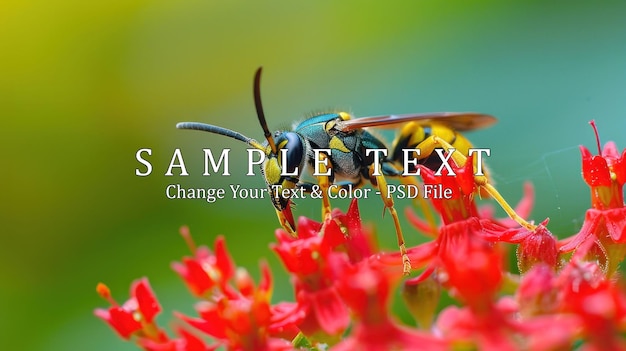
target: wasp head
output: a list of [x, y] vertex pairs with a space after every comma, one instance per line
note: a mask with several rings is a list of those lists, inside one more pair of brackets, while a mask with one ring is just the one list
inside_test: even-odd
[[294, 132], [284, 132], [278, 131], [273, 134], [269, 131], [263, 110], [260, 93], [260, 80], [262, 68], [259, 68], [255, 75], [253, 92], [257, 116], [265, 137], [266, 141], [261, 143], [238, 132], [214, 125], [192, 122], [177, 123], [177, 128], [199, 130], [226, 136], [244, 142], [250, 146], [263, 152], [266, 156], [261, 168], [271, 198], [281, 224], [286, 230], [293, 234], [295, 225], [291, 211], [291, 197], [297, 186], [306, 155], [306, 142], [303, 137]]
[[274, 132], [274, 140], [276, 148], [274, 153], [269, 142], [264, 143], [267, 157], [262, 166], [262, 172], [273, 204], [277, 212], [284, 214], [290, 225], [294, 228], [294, 223], [290, 207], [290, 199], [296, 188], [303, 168], [306, 154], [305, 141], [300, 135], [294, 132], [279, 132]]

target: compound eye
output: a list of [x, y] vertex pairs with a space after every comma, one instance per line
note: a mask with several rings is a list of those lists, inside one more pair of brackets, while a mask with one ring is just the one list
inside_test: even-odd
[[282, 147], [287, 150], [286, 154], [287, 168], [287, 173], [293, 173], [300, 164], [303, 158], [304, 152], [304, 146], [302, 141], [299, 135], [293, 132], [285, 132], [286, 144]]

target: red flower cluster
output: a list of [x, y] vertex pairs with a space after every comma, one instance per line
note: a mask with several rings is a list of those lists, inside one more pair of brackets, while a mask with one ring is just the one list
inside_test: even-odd
[[161, 308], [147, 280], [143, 278], [134, 282], [131, 287], [131, 298], [121, 306], [113, 299], [107, 286], [101, 283], [97, 287], [98, 293], [112, 305], [109, 309], [95, 309], [95, 315], [108, 323], [124, 340], [136, 336], [138, 345], [145, 350], [154, 351], [176, 351], [180, 350], [197, 351], [211, 350], [214, 348], [208, 348], [200, 338], [182, 328], [177, 329], [178, 338], [171, 338], [155, 324], [154, 318], [160, 312]]
[[626, 181], [626, 149], [619, 153], [616, 146], [613, 142], [608, 142], [602, 150], [594, 121], [592, 125], [596, 134], [597, 145], [599, 154], [593, 157], [589, 150], [581, 145], [583, 178], [590, 187], [592, 208], [587, 211], [584, 223], [580, 231], [572, 237], [562, 241], [560, 249], [562, 253], [576, 251], [576, 256], [599, 260], [608, 276], [613, 275], [626, 254], [626, 209], [624, 205], [623, 186]]
[[[407, 250], [416, 276], [402, 281], [402, 296], [418, 327], [401, 324], [393, 315], [390, 303], [395, 288], [402, 280], [402, 260], [399, 252], [382, 252], [374, 244], [373, 234], [362, 226], [356, 199], [346, 213], [336, 210], [322, 222], [300, 217], [295, 238], [280, 228], [276, 232], [277, 242], [271, 246], [290, 275], [295, 298], [293, 302], [272, 302], [272, 276], [268, 265], [261, 263], [261, 279], [256, 284], [244, 269], [236, 266], [228, 251], [223, 237], [217, 238], [213, 249], [195, 246], [186, 227], [181, 231], [193, 254], [172, 265], [192, 293], [202, 300], [195, 306], [197, 317], [176, 313], [178, 322], [173, 338], [154, 322], [160, 306], [145, 278], [132, 284], [130, 300], [121, 305], [114, 301], [107, 287], [99, 283], [97, 290], [112, 305], [107, 309], [98, 309], [94, 312], [125, 339], [133, 339], [144, 350], [196, 351], [223, 348], [230, 350], [443, 350], [453, 348], [491, 350], [558, 350], [576, 347], [586, 350], [626, 350], [626, 292], [617, 279], [616, 269], [626, 253], [626, 212], [622, 189], [626, 179], [626, 150], [619, 154], [614, 143], [609, 143], [595, 156], [582, 146], [583, 178], [591, 188], [592, 202], [580, 232], [559, 242], [547, 227], [548, 223], [518, 225], [519, 219], [528, 215], [533, 201], [532, 187], [526, 186], [524, 198], [517, 207], [515, 221], [495, 219], [491, 210], [478, 208], [474, 200], [484, 184], [474, 177], [472, 158], [451, 165], [456, 176], [438, 175], [426, 168], [421, 169], [423, 182], [451, 189], [451, 198], [432, 199], [432, 205], [442, 222], [436, 230], [412, 212], [406, 212], [409, 221], [433, 239]], [[516, 246], [519, 274], [508, 269], [505, 257], [510, 246]], [[442, 291], [456, 299], [460, 304], [438, 307]]]

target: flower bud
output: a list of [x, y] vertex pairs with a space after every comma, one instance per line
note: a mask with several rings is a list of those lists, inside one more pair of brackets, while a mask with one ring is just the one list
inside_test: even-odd
[[431, 275], [422, 281], [415, 283], [409, 283], [410, 281], [404, 284], [402, 292], [403, 299], [409, 311], [419, 326], [423, 329], [430, 329], [432, 324], [441, 293], [441, 286]]
[[517, 260], [520, 273], [525, 273], [538, 263], [543, 263], [550, 267], [555, 268], [557, 263], [558, 252], [555, 238], [552, 234], [545, 226], [547, 224], [547, 220], [539, 225], [532, 234], [528, 235], [519, 245], [517, 248]]

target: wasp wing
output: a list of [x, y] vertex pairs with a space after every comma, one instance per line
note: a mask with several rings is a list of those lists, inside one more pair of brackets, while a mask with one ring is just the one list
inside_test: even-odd
[[458, 131], [464, 131], [482, 128], [492, 125], [498, 120], [494, 117], [486, 114], [471, 112], [438, 112], [436, 113], [408, 114], [375, 116], [358, 118], [338, 122], [336, 128], [343, 132], [368, 127], [385, 127], [394, 128], [398, 124], [414, 121], [418, 121], [423, 124], [427, 124], [432, 122], [444, 124]]

